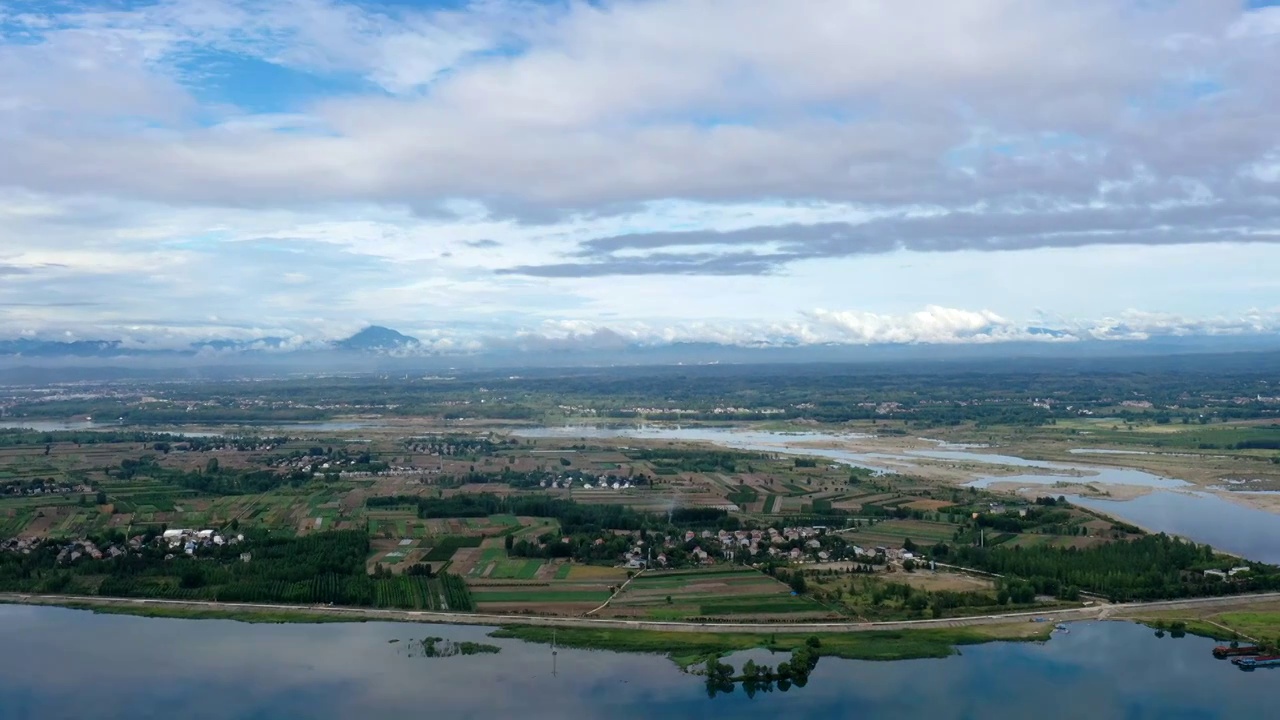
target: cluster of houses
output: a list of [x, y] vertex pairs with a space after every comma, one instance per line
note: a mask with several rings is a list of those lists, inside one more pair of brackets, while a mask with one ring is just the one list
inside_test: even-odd
[[[102, 548], [88, 538], [66, 542], [60, 546], [57, 558], [58, 563], [73, 562], [83, 557], [99, 560], [106, 558], [113, 558], [130, 554], [130, 550], [139, 551], [142, 547], [142, 537], [138, 536], [124, 545], [112, 544]], [[0, 543], [0, 551], [18, 553], [28, 555], [46, 542], [42, 539], [32, 538], [12, 538]]]
[[181, 548], [187, 555], [194, 555], [199, 549], [233, 545], [244, 540], [244, 535], [238, 535], [231, 537], [225, 537], [217, 531], [210, 529], [195, 530], [189, 529], [167, 529], [157, 541], [167, 544], [170, 549], [176, 549]]
[[623, 413], [642, 415], [700, 415], [704, 414], [723, 415], [745, 414], [770, 415], [777, 415], [786, 414], [786, 410], [778, 408], [755, 408], [728, 406], [719, 406], [708, 409], [641, 407], [622, 408]]
[[[607, 489], [616, 490], [629, 489], [633, 487], [632, 483], [628, 480], [620, 480], [616, 478], [610, 478], [602, 475], [596, 479], [594, 483], [589, 480], [580, 480], [578, 487], [585, 490], [598, 489]], [[539, 487], [553, 489], [569, 489], [574, 487], [575, 479], [564, 477], [551, 480], [543, 480], [539, 483]]]
[[799, 564], [863, 559], [868, 561], [901, 560], [915, 559], [912, 553], [883, 547], [867, 549], [848, 543], [838, 535], [828, 533], [825, 526], [756, 529], [752, 530], [684, 532], [683, 537], [669, 538], [662, 543], [660, 552], [653, 554], [644, 541], [639, 541], [622, 557], [627, 568], [636, 569], [648, 566], [667, 567], [671, 560], [667, 553], [679, 548], [686, 552], [690, 560], [707, 565], [722, 561], [732, 561], [743, 557], [778, 560]]
[[62, 495], [78, 493], [92, 493], [93, 489], [87, 485], [40, 479], [27, 480], [0, 483], [0, 496], [19, 497], [24, 497], [48, 495]]
[[[67, 541], [58, 546], [57, 562], [70, 563], [85, 558], [100, 560], [141, 553], [148, 545], [145, 535], [137, 535], [125, 541], [101, 546], [88, 538]], [[244, 541], [244, 535], [226, 536], [214, 530], [170, 529], [152, 540], [152, 545], [181, 551], [188, 555], [194, 555], [202, 549], [234, 545]], [[41, 538], [19, 538], [0, 541], [0, 552], [28, 554], [47, 545], [48, 541]], [[243, 554], [241, 560], [248, 560]]]
[[1216, 578], [1224, 581], [1228, 579], [1244, 573], [1250, 572], [1251, 568], [1247, 566], [1239, 566], [1226, 570], [1222, 570], [1212, 569], [1203, 571], [1206, 578]]

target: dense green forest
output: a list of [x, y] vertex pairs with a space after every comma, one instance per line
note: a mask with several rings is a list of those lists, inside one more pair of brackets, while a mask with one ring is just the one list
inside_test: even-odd
[[1275, 567], [1249, 562], [1249, 571], [1225, 581], [1204, 574], [1204, 570], [1222, 568], [1242, 561], [1214, 554], [1212, 548], [1157, 534], [1129, 541], [1113, 542], [1084, 549], [1043, 546], [1023, 547], [954, 547], [949, 549], [947, 562], [1018, 579], [1002, 583], [1001, 598], [1023, 603], [1036, 595], [1064, 596], [1072, 589], [1102, 595], [1115, 602], [1154, 600], [1280, 590], [1280, 574]]

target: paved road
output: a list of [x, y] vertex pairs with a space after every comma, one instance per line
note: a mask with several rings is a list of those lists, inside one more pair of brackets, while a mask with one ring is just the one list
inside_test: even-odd
[[154, 599], [122, 599], [85, 596], [43, 595], [0, 593], [0, 602], [37, 605], [76, 605], [125, 608], [144, 606], [156, 606], [182, 609], [248, 612], [301, 612], [361, 620], [400, 621], [490, 626], [513, 625], [560, 627], [634, 629], [682, 632], [759, 632], [782, 633], [844, 632], [942, 627], [947, 628], [1016, 622], [1038, 617], [1052, 618], [1056, 621], [1131, 618], [1149, 611], [1189, 608], [1227, 608], [1269, 601], [1280, 601], [1280, 592], [1250, 595], [1120, 604], [1103, 604], [1075, 609], [1006, 613], [996, 615], [946, 619], [881, 622], [817, 622], [783, 623], [746, 622], [716, 623], [674, 622], [576, 617], [571, 618], [473, 613], [450, 613], [327, 606], [200, 602]]

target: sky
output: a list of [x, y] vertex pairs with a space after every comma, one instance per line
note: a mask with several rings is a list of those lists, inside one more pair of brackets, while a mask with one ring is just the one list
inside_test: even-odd
[[157, 347], [208, 339], [282, 337], [294, 345], [346, 336], [372, 323], [417, 336], [434, 352], [469, 351], [500, 343], [584, 345], [694, 341], [732, 344], [1053, 341], [1280, 332], [1280, 3], [1251, 0], [401, 0], [374, 3], [315, 0], [0, 0], [0, 338], [113, 339]]

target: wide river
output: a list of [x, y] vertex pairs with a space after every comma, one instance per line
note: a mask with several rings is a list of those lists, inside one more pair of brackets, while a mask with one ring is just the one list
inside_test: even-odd
[[[1150, 629], [1126, 623], [1078, 623], [1046, 643], [1000, 643], [963, 648], [963, 654], [945, 659], [878, 663], [823, 659], [805, 687], [746, 696], [742, 689], [710, 699], [701, 678], [685, 674], [659, 656], [560, 649], [554, 669], [549, 646], [486, 638], [484, 628], [385, 623], [302, 625], [253, 625], [229, 621], [149, 619], [43, 607], [0, 606], [0, 720], [148, 720], [412, 718], [674, 720], [698, 718], [953, 718], [1069, 720], [1272, 717], [1280, 671], [1244, 672], [1211, 656], [1212, 641], [1193, 637], [1157, 639]], [[432, 636], [488, 642], [502, 647], [500, 654], [431, 659], [409, 655], [409, 640]], [[772, 665], [785, 658], [760, 651], [750, 656]]]
[[969, 484], [981, 488], [996, 483], [1012, 483], [1027, 487], [1077, 481], [1097, 485], [1126, 485], [1150, 488], [1153, 492], [1127, 501], [1073, 497], [1072, 501], [1157, 532], [1168, 532], [1255, 560], [1280, 564], [1280, 515], [1231, 502], [1209, 492], [1198, 491], [1186, 482], [1132, 469], [1031, 460], [972, 448], [960, 449], [939, 443], [939, 449], [908, 451], [904, 453], [862, 453], [811, 445], [837, 443], [851, 439], [868, 439], [868, 435], [841, 435], [816, 432], [784, 433], [701, 427], [642, 426], [634, 427], [566, 426], [519, 430], [513, 434], [524, 437], [662, 439], [677, 441], [705, 442], [740, 450], [821, 457], [838, 462], [880, 471], [909, 473], [912, 461], [928, 460], [1016, 467], [1019, 473], [1011, 475], [991, 474]]

